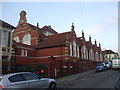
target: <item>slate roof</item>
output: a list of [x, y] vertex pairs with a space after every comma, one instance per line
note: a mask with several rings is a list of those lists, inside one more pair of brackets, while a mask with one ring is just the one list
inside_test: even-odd
[[0, 25], [2, 25], [2, 27], [11, 28], [11, 29], [15, 29], [16, 28], [12, 25], [11, 25], [4, 21], [0, 20]]
[[44, 33], [44, 31], [48, 31], [54, 34], [58, 34], [58, 32], [56, 32], [53, 28], [52, 30], [51, 26], [45, 26], [42, 28], [41, 29]]
[[[37, 27], [29, 23], [27, 23], [34, 30], [39, 27]], [[40, 29], [40, 28], [39, 28]]]
[[55, 47], [62, 46], [66, 45], [66, 42], [67, 38], [65, 38], [69, 35], [70, 35], [71, 32], [64, 32], [66, 33], [62, 33], [54, 35], [46, 36], [43, 41], [40, 42], [36, 47], [36, 48], [41, 49], [39, 48], [44, 48]]
[[41, 28], [37, 28], [39, 27], [33, 25], [29, 23], [27, 23], [34, 31], [36, 28], [41, 30], [42, 32], [47, 31], [48, 31], [54, 34], [58, 34], [58, 32], [56, 32], [53, 28], [52, 30], [51, 26], [45, 26]]
[[105, 54], [117, 54], [111, 50], [105, 50]]
[[13, 40], [12, 43], [13, 43], [12, 46], [14, 47], [19, 46], [31, 48], [35, 49], [35, 47], [30, 45], [22, 44], [24, 43], [17, 42]]

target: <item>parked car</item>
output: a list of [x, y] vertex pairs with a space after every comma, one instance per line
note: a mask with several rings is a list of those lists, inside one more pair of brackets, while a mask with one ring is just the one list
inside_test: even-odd
[[104, 65], [108, 67], [109, 70], [111, 67], [111, 62], [109, 61], [105, 61], [102, 63], [106, 64]]
[[51, 90], [55, 90], [57, 86], [55, 80], [53, 79], [47, 78], [43, 78], [39, 76], [36, 74], [29, 72], [21, 72], [17, 73], [14, 73], [8, 74], [1, 76], [0, 77], [0, 87], [1, 89], [4, 88], [2, 89], [7, 88], [20, 88], [18, 89], [27, 88], [34, 88], [47, 89], [47, 88]]
[[96, 72], [101, 71], [105, 71], [109, 69], [103, 64], [105, 63], [99, 63], [96, 67]]

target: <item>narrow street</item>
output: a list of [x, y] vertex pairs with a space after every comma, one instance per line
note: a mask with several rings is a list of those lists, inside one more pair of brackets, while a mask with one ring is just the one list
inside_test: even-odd
[[113, 88], [115, 83], [115, 81], [118, 75], [120, 75], [120, 71], [118, 70], [107, 70], [109, 71], [97, 72], [93, 71], [93, 73], [88, 74], [81, 78], [78, 78], [69, 82], [62, 84], [57, 87], [62, 88]]

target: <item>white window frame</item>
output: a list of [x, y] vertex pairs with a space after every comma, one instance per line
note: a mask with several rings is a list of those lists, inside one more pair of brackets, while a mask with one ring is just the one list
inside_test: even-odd
[[96, 50], [95, 55], [95, 60], [98, 61], [99, 61], [98, 52]]
[[23, 44], [30, 45], [31, 45], [31, 35], [29, 34], [25, 34], [23, 38]]
[[2, 39], [1, 37], [2, 41], [2, 44], [0, 44], [4, 47], [7, 47], [7, 31], [3, 30], [2, 35]]
[[74, 55], [71, 53], [73, 53], [72, 48], [72, 44], [70, 42], [70, 56]]
[[27, 50], [25, 50], [25, 56], [27, 56]]
[[21, 56], [27, 56], [27, 50], [23, 50], [22, 48], [21, 52]]
[[43, 32], [46, 36], [53, 35], [53, 33], [46, 31]]
[[93, 59], [92, 56], [93, 58], [92, 49], [90, 49], [89, 54], [90, 59]]
[[19, 37], [17, 36], [13, 38], [16, 42], [20, 42]]
[[102, 61], [102, 54], [100, 52], [100, 61]]
[[84, 58], [84, 49], [82, 45], [81, 50], [81, 57]]
[[86, 48], [87, 47], [83, 46], [83, 58], [86, 58]]
[[77, 42], [73, 41], [73, 56], [77, 57], [76, 56], [76, 43]]
[[21, 56], [24, 56], [24, 50], [21, 50]]

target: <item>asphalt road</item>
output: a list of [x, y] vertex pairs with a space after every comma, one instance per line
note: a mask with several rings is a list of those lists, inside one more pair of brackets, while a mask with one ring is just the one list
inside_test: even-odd
[[93, 71], [93, 73], [89, 74], [88, 75], [78, 79], [68, 82], [65, 83], [58, 86], [60, 88], [113, 88], [117, 77], [118, 77], [119, 74], [120, 76], [120, 71], [118, 70], [107, 70], [109, 71], [97, 72]]

